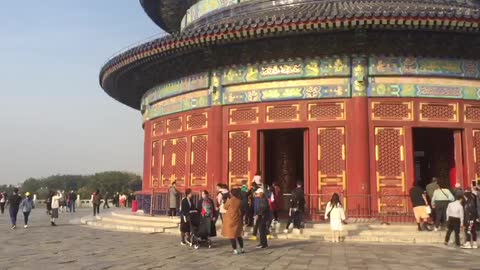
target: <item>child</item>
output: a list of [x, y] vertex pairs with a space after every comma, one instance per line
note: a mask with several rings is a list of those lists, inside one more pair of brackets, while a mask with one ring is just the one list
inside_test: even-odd
[[330, 224], [332, 233], [332, 242], [339, 242], [340, 236], [340, 234], [343, 229], [342, 223], [343, 223], [345, 219], [345, 215], [343, 207], [340, 201], [339, 195], [337, 193], [333, 193], [331, 200], [328, 203], [326, 208], [325, 217], [326, 220], [330, 220]]
[[460, 227], [462, 223], [463, 225], [464, 219], [464, 210], [462, 205], [463, 195], [457, 194], [456, 200], [448, 205], [446, 213], [446, 217], [448, 222], [448, 230], [445, 239], [445, 245], [448, 245], [452, 231], [456, 232], [455, 233], [455, 243], [457, 247], [460, 247]]
[[25, 197], [23, 200], [20, 205], [20, 207], [22, 210], [24, 217], [24, 228], [27, 228], [28, 226], [28, 220], [31, 210], [35, 208], [35, 207], [32, 197], [31, 199], [31, 194], [28, 192], [25, 193]]

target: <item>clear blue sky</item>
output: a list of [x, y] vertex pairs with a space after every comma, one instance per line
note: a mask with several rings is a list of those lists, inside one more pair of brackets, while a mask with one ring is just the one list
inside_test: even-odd
[[51, 0], [45, 1], [29, 0], [23, 1], [4, 1], [0, 8], [0, 184], [8, 183], [16, 184], [30, 177], [40, 177], [55, 174], [85, 174], [108, 170], [121, 170], [141, 173], [143, 160], [143, 132], [140, 113], [110, 98], [98, 85], [98, 73], [105, 60], [119, 50], [133, 43], [161, 33], [161, 29], [156, 26], [143, 11], [138, 0]]

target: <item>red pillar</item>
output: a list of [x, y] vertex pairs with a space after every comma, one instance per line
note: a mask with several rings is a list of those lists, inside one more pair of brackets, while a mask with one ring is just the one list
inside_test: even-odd
[[207, 168], [208, 166], [207, 189], [213, 192], [217, 183], [224, 182], [226, 181], [226, 179], [222, 179], [223, 175], [222, 170], [223, 166], [222, 162], [228, 162], [222, 158], [223, 156], [222, 149], [223, 145], [223, 141], [222, 136], [223, 127], [222, 106], [212, 106], [209, 113], [208, 126], [208, 153]]
[[151, 177], [151, 170], [152, 148], [152, 122], [147, 120], [144, 124], [145, 139], [144, 140], [144, 156], [143, 185], [143, 189], [142, 187], [143, 192], [151, 193], [151, 185], [150, 181]]
[[347, 180], [347, 208], [350, 216], [368, 216], [370, 213], [370, 200], [373, 199], [367, 196], [370, 194], [370, 160], [368, 102], [367, 91], [366, 93], [367, 85], [368, 59], [364, 57], [352, 59], [352, 99], [348, 102], [347, 111], [347, 145], [346, 149], [347, 155], [347, 170], [346, 174]]

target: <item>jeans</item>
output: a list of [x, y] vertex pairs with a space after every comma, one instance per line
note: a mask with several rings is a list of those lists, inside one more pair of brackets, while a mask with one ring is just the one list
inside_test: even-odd
[[75, 205], [76, 201], [74, 200], [72, 201], [70, 201], [69, 208], [70, 212], [75, 212], [75, 207], [76, 207]]
[[100, 204], [93, 204], [93, 216], [96, 216], [96, 214], [99, 214]]
[[458, 218], [453, 217], [449, 217], [448, 222], [448, 228], [445, 239], [445, 242], [448, 243], [450, 239], [450, 236], [453, 230], [455, 233], [455, 244], [458, 246], [460, 246], [460, 219]]
[[3, 203], [0, 203], [0, 208], [1, 214], [4, 214], [5, 204], [5, 202], [1, 202]]
[[448, 206], [449, 202], [450, 201], [436, 201], [435, 204], [435, 227], [437, 227], [437, 228], [444, 224], [446, 219], [446, 210]]
[[297, 210], [289, 216], [289, 219], [286, 226], [286, 228], [287, 230], [292, 222], [293, 222], [294, 226], [294, 228], [300, 229], [303, 219], [303, 212], [299, 210]]
[[19, 209], [18, 207], [12, 207], [14, 208], [10, 208], [9, 213], [10, 213], [10, 217], [12, 225], [16, 225], [17, 217], [17, 216]]
[[257, 224], [259, 231], [260, 245], [264, 247], [268, 246], [267, 241], [267, 217], [263, 216], [258, 216], [256, 224]]
[[28, 220], [30, 212], [23, 212], [24, 218], [24, 224], [27, 225], [28, 225]]

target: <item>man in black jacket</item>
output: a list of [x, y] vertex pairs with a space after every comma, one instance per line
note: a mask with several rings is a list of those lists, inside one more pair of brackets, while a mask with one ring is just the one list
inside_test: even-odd
[[22, 200], [22, 199], [18, 194], [18, 188], [15, 188], [12, 195], [10, 196], [8, 200], [8, 204], [10, 205], [9, 211], [12, 225], [11, 229], [15, 229], [16, 228], [16, 224], [17, 216], [19, 210], [19, 206]]
[[291, 194], [289, 214], [289, 219], [286, 226], [285, 233], [288, 233], [290, 224], [293, 222], [294, 226], [294, 228], [301, 229], [303, 226], [303, 215], [305, 211], [305, 198], [304, 191], [302, 185], [301, 181], [297, 182], [297, 187], [293, 190]]

